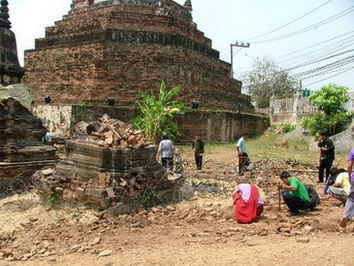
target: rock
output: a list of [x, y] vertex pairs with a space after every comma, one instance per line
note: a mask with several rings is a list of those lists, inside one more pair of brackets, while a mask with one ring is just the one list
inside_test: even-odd
[[43, 241], [42, 244], [43, 248], [47, 249], [50, 245], [49, 241]]
[[100, 243], [101, 239], [100, 237], [96, 237], [92, 242], [91, 245], [96, 245]]
[[6, 257], [12, 256], [13, 254], [12, 250], [8, 249], [2, 249], [3, 256]]
[[310, 234], [308, 233], [314, 232], [314, 228], [311, 226], [307, 225], [303, 227], [303, 230], [306, 232], [304, 233]]
[[296, 239], [297, 242], [302, 243], [309, 243], [310, 241], [311, 240], [307, 237], [304, 237]]
[[229, 231], [240, 232], [244, 230], [240, 227], [230, 227], [226, 229]]
[[109, 249], [102, 251], [98, 254], [98, 257], [102, 257], [111, 255], [112, 251], [113, 250], [107, 250]]
[[196, 236], [200, 237], [204, 237], [211, 236], [211, 234], [206, 232], [202, 232], [204, 233], [197, 233]]
[[137, 227], [143, 228], [144, 227], [141, 223], [137, 222], [130, 225], [131, 228], [139, 228]]
[[266, 230], [263, 230], [257, 234], [260, 236], [268, 236], [268, 232]]
[[31, 217], [32, 218], [29, 218], [30, 223], [31, 222], [35, 222], [38, 221], [38, 218]]
[[16, 251], [13, 255], [14, 260], [21, 260], [23, 258], [22, 254], [21, 254], [17, 252]]

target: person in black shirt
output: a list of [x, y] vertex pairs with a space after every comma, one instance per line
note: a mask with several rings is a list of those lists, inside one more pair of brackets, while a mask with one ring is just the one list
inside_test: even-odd
[[333, 142], [329, 137], [329, 136], [328, 132], [324, 131], [320, 133], [319, 141], [318, 142], [318, 146], [320, 149], [320, 164], [318, 168], [318, 183], [323, 183], [324, 181], [324, 171], [326, 171], [326, 181], [328, 178], [330, 169], [334, 160], [335, 154], [335, 147]]

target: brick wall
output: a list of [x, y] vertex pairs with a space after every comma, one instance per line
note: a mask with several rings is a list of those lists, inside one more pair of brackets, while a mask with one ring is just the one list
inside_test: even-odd
[[[183, 115], [176, 116], [175, 119], [179, 126], [182, 134], [178, 141], [189, 141], [193, 140], [196, 134], [200, 134], [205, 141], [212, 142], [230, 142], [240, 137], [242, 133], [247, 132], [250, 134], [257, 134], [265, 130], [269, 125], [269, 121], [266, 116], [226, 111], [214, 111], [216, 112], [198, 110], [194, 110]], [[52, 132], [57, 135], [68, 137], [72, 135], [74, 126], [80, 121], [91, 122], [96, 120], [103, 115], [106, 114], [113, 118], [128, 122], [136, 115], [136, 109], [130, 108], [120, 108], [112, 106], [89, 106], [85, 105], [77, 106], [66, 106], [65, 105], [36, 105], [33, 110], [41, 119], [44, 125]]]

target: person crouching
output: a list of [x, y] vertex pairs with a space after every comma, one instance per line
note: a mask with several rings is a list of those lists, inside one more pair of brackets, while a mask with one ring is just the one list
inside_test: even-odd
[[235, 220], [239, 223], [249, 223], [257, 221], [258, 217], [262, 214], [264, 202], [261, 198], [258, 189], [255, 185], [243, 183], [237, 185], [233, 194], [234, 205], [235, 213]]
[[309, 195], [306, 188], [302, 182], [298, 179], [289, 175], [291, 174], [285, 171], [281, 173], [280, 178], [284, 184], [278, 183], [278, 189], [282, 190], [282, 196], [284, 201], [288, 207], [289, 211], [288, 216], [300, 215], [300, 210], [305, 210], [309, 207], [310, 201]]

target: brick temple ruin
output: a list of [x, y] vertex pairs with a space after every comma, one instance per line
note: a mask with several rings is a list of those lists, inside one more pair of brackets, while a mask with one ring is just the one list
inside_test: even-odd
[[199, 103], [199, 108], [177, 118], [182, 134], [182, 140], [192, 140], [195, 134], [199, 134], [207, 141], [226, 142], [235, 140], [243, 132], [254, 134], [262, 132], [268, 125], [268, 121], [263, 115], [255, 115], [250, 101], [250, 97], [241, 93], [241, 82], [230, 77], [231, 65], [219, 59], [219, 52], [212, 48], [212, 41], [198, 29], [192, 18], [192, 2], [188, 0], [182, 6], [171, 0], [73, 0], [69, 12], [53, 26], [45, 28], [45, 38], [35, 39], [35, 49], [25, 51], [25, 70], [24, 83], [31, 88], [35, 102], [34, 111], [42, 120], [46, 127], [55, 134], [67, 137], [72, 136], [74, 124], [82, 120], [91, 121], [106, 113], [115, 118], [128, 122], [134, 116], [140, 91], [157, 93], [161, 82], [164, 81], [168, 87], [181, 86], [182, 90], [174, 99], [189, 105], [194, 101]]
[[235, 110], [240, 102], [245, 110], [251, 110], [249, 97], [241, 93], [241, 82], [230, 77], [231, 65], [219, 59], [219, 52], [212, 48], [212, 41], [197, 29], [197, 25], [193, 22], [191, 1], [186, 1], [183, 7], [172, 0], [73, 0], [69, 13], [51, 27], [46, 28], [44, 38], [35, 40], [35, 49], [25, 51], [25, 64], [26, 74], [23, 81], [33, 90], [34, 101], [43, 102], [44, 95], [50, 95], [54, 103], [76, 104], [83, 101], [87, 103], [105, 103], [108, 97], [114, 97], [117, 106], [132, 106], [139, 98], [138, 91], [158, 91], [161, 81], [165, 81], [168, 87], [181, 86], [183, 91], [177, 99], [188, 104], [193, 100], [198, 101], [203, 107], [231, 109]]

